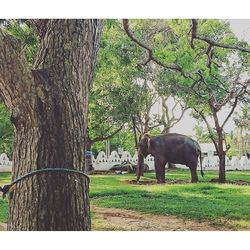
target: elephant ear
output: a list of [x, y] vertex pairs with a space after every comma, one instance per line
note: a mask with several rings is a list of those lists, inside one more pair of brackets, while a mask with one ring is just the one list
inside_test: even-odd
[[154, 155], [155, 148], [156, 150], [158, 146], [157, 147], [157, 142], [153, 139], [155, 138], [148, 138], [147, 146], [148, 150], [148, 153], [149, 151], [151, 155]]
[[150, 144], [150, 136], [148, 134], [144, 134], [140, 142], [140, 147], [142, 151], [142, 152], [144, 155], [145, 157], [148, 153]]

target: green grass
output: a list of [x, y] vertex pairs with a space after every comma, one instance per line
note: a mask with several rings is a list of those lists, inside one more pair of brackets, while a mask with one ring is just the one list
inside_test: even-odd
[[6, 223], [8, 219], [8, 202], [5, 200], [0, 199], [0, 222], [2, 222]]
[[[95, 175], [91, 176], [90, 191], [91, 203], [101, 207], [108, 207], [130, 209], [142, 212], [165, 215], [169, 214], [184, 218], [194, 219], [200, 221], [207, 220], [217, 224], [223, 224], [229, 221], [232, 228], [245, 229], [250, 229], [250, 186], [243, 186], [232, 184], [224, 184], [210, 183], [209, 180], [217, 177], [217, 172], [208, 170], [203, 178], [199, 176], [200, 182], [195, 184], [187, 183], [172, 184], [134, 185], [128, 183], [128, 181], [135, 180], [134, 174], [118, 175]], [[187, 170], [179, 170], [177, 171], [169, 171], [166, 175], [168, 180], [190, 180], [190, 172]], [[250, 182], [250, 171], [233, 171], [227, 173], [227, 179], [233, 181], [241, 180]], [[7, 221], [7, 211], [8, 205], [7, 201], [0, 200], [0, 221]], [[146, 173], [141, 181], [155, 181], [155, 173]], [[10, 175], [0, 173], [0, 185], [4, 182], [9, 182]]]
[[[0, 198], [0, 222], [2, 222], [6, 223], [8, 218], [8, 203], [7, 199], [3, 200], [4, 199]], [[11, 174], [9, 173], [0, 173], [0, 186], [4, 186], [5, 184], [9, 184], [11, 179]]]
[[[218, 174], [214, 171], [208, 171], [203, 179], [200, 176], [200, 182], [196, 184], [186, 183], [182, 184], [144, 185], [130, 185], [126, 181], [135, 179], [135, 175], [111, 176], [91, 176], [91, 185], [90, 196], [92, 200], [92, 204], [103, 207], [109, 207], [129, 209], [148, 213], [165, 215], [169, 214], [184, 218], [195, 219], [199, 221], [208, 220], [215, 224], [219, 224], [223, 221], [229, 221], [233, 228], [250, 229], [250, 186], [243, 186], [228, 184], [209, 183], [210, 178], [216, 178]], [[237, 180], [250, 181], [250, 172], [246, 171], [236, 171], [232, 172], [227, 172], [227, 179], [235, 181]], [[186, 170], [175, 171], [167, 172], [167, 179], [176, 180], [190, 180], [190, 173]], [[155, 174], [148, 172], [142, 180], [155, 180]]]
[[0, 172], [0, 186], [2, 186], [6, 184], [9, 184], [11, 179], [11, 174], [10, 173], [2, 172], [4, 173]]

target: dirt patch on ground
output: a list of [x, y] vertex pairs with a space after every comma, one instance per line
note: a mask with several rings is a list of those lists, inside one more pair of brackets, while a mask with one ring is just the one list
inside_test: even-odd
[[[184, 220], [171, 215], [155, 215], [137, 212], [128, 210], [112, 208], [102, 208], [94, 206], [91, 206], [91, 211], [95, 212], [92, 218], [92, 230], [95, 231], [222, 231], [233, 230], [229, 228], [231, 227], [226, 227], [224, 222], [217, 226], [212, 224], [208, 222], [200, 222], [192, 220]], [[0, 231], [7, 231], [7, 224], [0, 222]]]
[[3, 223], [0, 222], [0, 231], [6, 231], [7, 229], [7, 224]]
[[110, 208], [103, 208], [92, 206], [91, 208], [95, 215], [95, 219], [99, 221], [98, 226], [93, 223], [92, 230], [101, 231], [105, 230], [130, 231], [225, 231], [230, 230], [222, 225], [218, 226], [212, 225], [208, 222], [199, 222], [192, 220], [185, 220], [169, 215], [165, 216], [161, 215], [154, 215], [136, 212], [134, 211], [120, 209]]
[[237, 181], [226, 181], [226, 183], [240, 185], [249, 185], [250, 187], [250, 182], [246, 181], [239, 180]]
[[99, 170], [96, 170], [89, 172], [88, 175], [113, 175], [116, 173], [113, 171], [105, 171]]
[[[157, 184], [157, 181], [155, 180], [141, 180], [138, 184], [136, 180], [126, 180], [122, 182], [124, 182], [128, 184], [136, 185], [153, 185]], [[166, 182], [160, 184], [189, 184], [192, 182], [187, 180], [182, 180], [166, 179]], [[250, 186], [250, 182], [241, 180], [233, 181], [226, 181], [225, 184], [243, 185], [245, 185]], [[218, 180], [219, 179], [211, 179], [210, 182], [215, 183], [219, 183]]]
[[[226, 184], [230, 184], [241, 185], [249, 185], [250, 187], [250, 182], [241, 180], [237, 180], [233, 181], [229, 180], [231, 181], [225, 181]], [[217, 183], [219, 183], [219, 180], [217, 179], [211, 179], [210, 182]]]
[[[141, 180], [138, 184], [136, 180], [125, 180], [124, 182], [128, 184], [136, 185], [153, 185], [157, 184], [157, 181], [155, 180]], [[166, 183], [161, 183], [164, 184], [183, 184], [185, 183], [186, 184], [191, 182], [187, 180], [180, 180], [166, 179]]]

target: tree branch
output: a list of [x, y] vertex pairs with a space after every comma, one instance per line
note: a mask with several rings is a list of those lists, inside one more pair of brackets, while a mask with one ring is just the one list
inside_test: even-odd
[[134, 134], [135, 146], [136, 150], [138, 147], [138, 142], [137, 131], [135, 130], [138, 130], [140, 134], [140, 132], [138, 128], [136, 124], [136, 121], [134, 115], [131, 114], [132, 125]]
[[214, 144], [216, 149], [217, 153], [219, 152], [218, 146], [215, 139], [214, 140], [213, 131], [211, 127], [204, 114], [200, 111], [195, 108], [193, 109], [199, 114], [206, 124], [207, 127], [210, 135], [210, 137]]
[[31, 19], [30, 21], [34, 28], [40, 40], [42, 40], [44, 37], [47, 31], [49, 20], [50, 19]]
[[176, 65], [177, 64], [170, 65], [166, 65], [164, 64], [156, 58], [154, 57], [152, 49], [150, 48], [146, 45], [141, 42], [135, 37], [133, 33], [130, 29], [129, 24], [129, 20], [127, 19], [123, 19], [123, 26], [126, 33], [130, 38], [131, 40], [141, 47], [147, 51], [148, 55], [148, 57], [145, 63], [141, 64], [141, 65], [145, 66], [146, 65], [151, 61], [153, 61], [157, 64], [167, 69], [168, 69], [180, 72], [186, 77], [187, 77], [184, 73], [180, 66]]
[[111, 138], [119, 132], [121, 131], [124, 125], [123, 125], [120, 127], [112, 133], [111, 134], [106, 136], [96, 137], [96, 138], [91, 140], [90, 138], [90, 143], [91, 145], [99, 141], [103, 141]]
[[[27, 104], [29, 101], [29, 97], [33, 87], [34, 87], [34, 80], [30, 70], [28, 70], [28, 65], [25, 56], [21, 43], [11, 36], [5, 33], [0, 29], [0, 92], [3, 99], [7, 107], [12, 113], [12, 115], [17, 116], [19, 112], [18, 110], [18, 106]], [[24, 97], [24, 93], [26, 93]], [[31, 103], [30, 102], [29, 107]]]
[[228, 144], [226, 138], [226, 134], [224, 130], [221, 132], [223, 132], [223, 136], [225, 144], [226, 149], [225, 152], [226, 154], [227, 152], [231, 147], [232, 146]]
[[222, 129], [224, 127], [228, 120], [230, 118], [234, 111], [237, 105], [238, 101], [238, 97], [236, 97], [231, 110], [226, 118], [223, 123], [221, 127]]
[[231, 45], [219, 43], [207, 37], [198, 35], [197, 33], [198, 25], [198, 21], [196, 19], [192, 19], [192, 42], [195, 39], [203, 41], [207, 43], [211, 46], [223, 48], [228, 49], [238, 50], [244, 52], [250, 53], [250, 49], [249, 48], [245, 48], [237, 45]]

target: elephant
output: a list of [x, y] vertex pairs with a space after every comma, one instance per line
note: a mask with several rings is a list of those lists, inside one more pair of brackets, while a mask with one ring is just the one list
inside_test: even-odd
[[137, 182], [138, 184], [141, 176], [143, 176], [143, 171], [144, 157], [150, 154], [154, 157], [155, 170], [156, 174], [157, 183], [165, 183], [165, 166], [168, 162], [177, 164], [181, 164], [185, 165], [190, 168], [191, 174], [191, 182], [194, 183], [198, 181], [197, 170], [198, 159], [200, 156], [201, 173], [202, 177], [204, 174], [202, 168], [201, 148], [197, 142], [191, 138], [185, 135], [174, 133], [170, 133], [157, 136], [151, 136], [147, 134], [143, 135], [143, 136], [138, 145], [138, 153], [137, 176]]

